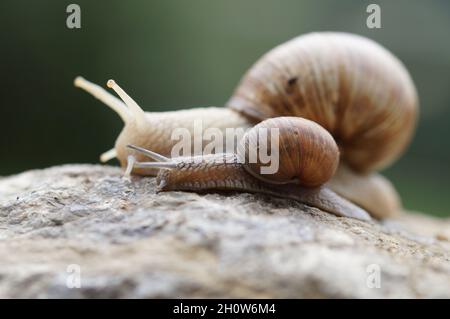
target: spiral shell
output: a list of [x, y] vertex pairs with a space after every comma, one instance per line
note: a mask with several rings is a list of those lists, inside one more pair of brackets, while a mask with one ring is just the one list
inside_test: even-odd
[[362, 173], [383, 168], [398, 158], [408, 145], [414, 131], [418, 110], [416, 89], [407, 71], [400, 61], [388, 51], [373, 41], [360, 36], [343, 33], [310, 33], [296, 38], [271, 50], [260, 59], [244, 76], [227, 105], [254, 120], [259, 121], [278, 116], [291, 116], [302, 117], [318, 123], [331, 133], [338, 143], [342, 158], [353, 169]]
[[[260, 179], [272, 183], [283, 183], [298, 182], [301, 186], [316, 187], [325, 183], [335, 174], [339, 161], [339, 150], [332, 136], [326, 130], [316, 123], [302, 118], [294, 117], [278, 117], [263, 121], [251, 129], [245, 134], [238, 147], [238, 156], [245, 161], [245, 169], [250, 173]], [[264, 145], [269, 145], [267, 149], [275, 150], [277, 156], [273, 156], [273, 160], [278, 160], [278, 168], [275, 172], [268, 174], [261, 174], [261, 167], [268, 165], [260, 159], [261, 152], [256, 153], [255, 161], [251, 162], [250, 150], [258, 150]], [[269, 131], [274, 128], [279, 130], [276, 140], [271, 133], [261, 134], [263, 130]]]

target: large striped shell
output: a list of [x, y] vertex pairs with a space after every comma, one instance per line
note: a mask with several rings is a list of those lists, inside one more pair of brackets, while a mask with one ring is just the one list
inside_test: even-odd
[[366, 172], [385, 167], [399, 157], [409, 143], [414, 130], [418, 111], [416, 89], [407, 71], [401, 62], [387, 50], [373, 41], [360, 36], [343, 33], [326, 33], [307, 34], [293, 39], [273, 49], [263, 56], [244, 76], [227, 105], [256, 121], [279, 116], [294, 116], [306, 118], [318, 123], [331, 133], [339, 145], [342, 159], [354, 169], [361, 172]]

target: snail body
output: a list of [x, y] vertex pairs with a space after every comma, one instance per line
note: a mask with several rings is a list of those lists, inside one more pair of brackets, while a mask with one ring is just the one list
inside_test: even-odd
[[327, 187], [321, 186], [313, 188], [303, 187], [299, 185], [285, 184], [271, 184], [260, 180], [252, 175], [245, 169], [245, 165], [240, 162], [236, 154], [210, 154], [201, 157], [199, 162], [195, 157], [183, 158], [178, 158], [177, 165], [171, 169], [162, 169], [157, 176], [158, 191], [167, 191], [176, 190], [195, 191], [200, 192], [209, 190], [232, 191], [239, 191], [262, 194], [275, 197], [294, 200], [322, 210], [337, 216], [354, 218], [367, 221], [370, 220], [369, 214], [364, 210], [341, 197]]
[[[202, 119], [204, 128], [215, 127], [221, 130], [234, 127], [248, 128], [264, 120], [279, 117], [297, 117], [310, 120], [318, 124], [331, 134], [337, 143], [341, 159], [336, 174], [325, 184], [339, 194], [369, 211], [374, 216], [380, 218], [396, 214], [400, 209], [399, 197], [390, 183], [375, 171], [390, 164], [402, 154], [409, 142], [414, 131], [418, 110], [416, 89], [407, 71], [399, 60], [388, 51], [373, 41], [353, 34], [324, 32], [307, 34], [293, 39], [271, 50], [255, 63], [244, 76], [224, 108], [201, 108], [171, 112], [145, 113], [115, 82], [108, 82], [108, 86], [114, 89], [125, 103], [112, 96], [101, 88], [81, 78], [76, 79], [75, 84], [91, 93], [115, 110], [125, 122], [124, 128], [116, 141], [115, 148], [102, 155], [103, 162], [116, 156], [128, 172], [144, 175], [156, 175], [155, 167], [134, 165], [145, 160], [145, 155], [139, 152], [130, 157], [126, 146], [131, 143], [167, 157], [176, 142], [170, 138], [172, 129], [182, 127], [192, 130], [192, 121]], [[246, 168], [248, 175], [255, 177], [250, 171]]]
[[[210, 190], [233, 191], [243, 191], [253, 193], [259, 193], [280, 198], [292, 199], [317, 208], [338, 216], [350, 217], [365, 220], [370, 220], [369, 214], [363, 209], [344, 199], [324, 185], [335, 172], [339, 161], [339, 155], [337, 146], [331, 135], [319, 125], [309, 120], [293, 117], [279, 117], [266, 120], [247, 131], [238, 146], [238, 153], [222, 153], [183, 157], [168, 158], [160, 154], [132, 145], [126, 146], [156, 161], [148, 162], [134, 162], [132, 167], [144, 169], [155, 168], [160, 169], [156, 179], [158, 191], [183, 190], [200, 192]], [[280, 129], [279, 138], [274, 142], [280, 150], [279, 163], [280, 169], [264, 174], [261, 169], [263, 165], [256, 155], [254, 166], [249, 160], [249, 152], [269, 140], [260, 136], [258, 130], [267, 129]]]

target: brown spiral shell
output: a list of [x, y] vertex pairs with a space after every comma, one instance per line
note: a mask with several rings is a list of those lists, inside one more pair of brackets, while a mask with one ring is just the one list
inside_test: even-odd
[[[265, 120], [246, 132], [238, 147], [238, 154], [241, 160], [245, 160], [245, 169], [250, 173], [258, 178], [266, 181], [270, 183], [281, 183], [298, 182], [300, 185], [308, 187], [316, 187], [321, 185], [328, 181], [334, 174], [337, 168], [339, 161], [339, 151], [336, 143], [330, 133], [313, 121], [297, 117], [278, 117]], [[263, 143], [268, 146], [267, 149], [270, 150], [273, 142], [278, 156], [273, 159], [278, 161], [278, 170], [272, 174], [261, 175], [261, 167], [268, 165], [260, 160], [259, 151], [255, 157], [256, 161], [251, 162], [249, 154], [249, 150], [259, 150]], [[271, 139], [270, 129], [278, 128], [278, 139]], [[266, 129], [266, 135], [260, 135], [261, 129]]]
[[352, 34], [324, 32], [307, 34], [293, 39], [273, 49], [263, 56], [244, 76], [227, 105], [258, 122], [272, 117], [285, 116], [303, 117], [318, 123], [331, 133], [339, 145], [342, 159], [358, 172], [366, 172], [385, 167], [399, 157], [409, 143], [414, 130], [418, 111], [416, 89], [406, 69], [398, 59], [380, 45], [369, 39]]

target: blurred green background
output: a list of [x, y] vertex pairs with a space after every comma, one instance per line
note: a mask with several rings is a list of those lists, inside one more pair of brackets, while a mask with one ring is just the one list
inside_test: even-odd
[[66, 8], [70, 1], [45, 1], [1, 0], [0, 7], [1, 132], [0, 137], [1, 156], [0, 175], [7, 175], [30, 169], [65, 163], [97, 163], [99, 154], [111, 147], [122, 126], [121, 120], [108, 108], [87, 94], [73, 87], [74, 76], [81, 75], [94, 82], [104, 85], [109, 78], [115, 78], [146, 110], [163, 111], [191, 107], [224, 104], [242, 75], [261, 55], [276, 45], [302, 33], [324, 30], [345, 31], [365, 35], [383, 44], [404, 62], [416, 83], [421, 103], [421, 117], [414, 141], [404, 156], [384, 173], [393, 181], [401, 194], [406, 208], [449, 217], [450, 195], [449, 141], [450, 132], [450, 1], [376, 1], [381, 7], [382, 29], [367, 29], [366, 24], [368, 1], [231, 0], [99, 1], [76, 1], [81, 7], [81, 29], [67, 29], [66, 24]]

